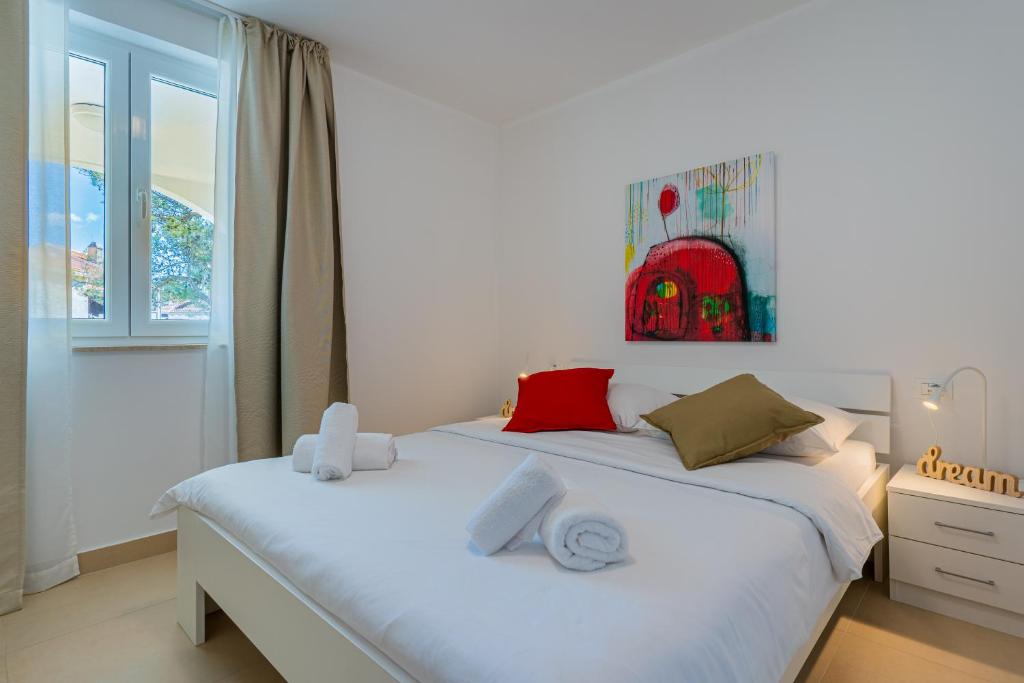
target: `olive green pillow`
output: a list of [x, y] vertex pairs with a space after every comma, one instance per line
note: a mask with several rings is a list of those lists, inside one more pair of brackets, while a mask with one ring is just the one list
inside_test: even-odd
[[699, 393], [687, 396], [641, 417], [654, 426], [669, 433], [686, 470], [724, 463], [751, 455], [822, 422], [823, 418], [791, 403], [749, 374], [739, 375]]

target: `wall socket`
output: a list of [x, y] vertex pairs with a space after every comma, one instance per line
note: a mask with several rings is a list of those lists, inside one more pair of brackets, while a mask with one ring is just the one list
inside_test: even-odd
[[[937, 379], [915, 378], [915, 384], [917, 387], [917, 394], [918, 398], [923, 399], [929, 397], [935, 385], [940, 385], [945, 379]], [[953, 399], [953, 385], [947, 386], [943, 393], [943, 399]]]

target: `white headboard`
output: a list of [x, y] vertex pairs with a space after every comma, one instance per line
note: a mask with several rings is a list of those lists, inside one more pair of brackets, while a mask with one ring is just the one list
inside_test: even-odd
[[622, 364], [589, 359], [574, 359], [570, 366], [611, 368], [616, 371], [612, 381], [644, 384], [680, 395], [696, 393], [739, 374], [752, 373], [762, 382], [780, 393], [820, 401], [863, 416], [864, 422], [850, 437], [873, 444], [878, 454], [889, 454], [891, 443], [891, 378], [884, 374], [862, 374], [811, 372], [770, 371], [629, 364]]

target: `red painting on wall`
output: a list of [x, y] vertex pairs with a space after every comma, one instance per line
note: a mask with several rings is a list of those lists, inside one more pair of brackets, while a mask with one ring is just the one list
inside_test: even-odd
[[626, 322], [626, 340], [744, 341], [750, 338], [746, 315], [746, 294], [741, 271], [735, 256], [722, 244], [710, 238], [682, 237], [660, 243], [650, 249], [643, 265], [632, 271], [627, 278]]
[[766, 153], [702, 167], [682, 173], [632, 184], [627, 189], [626, 239], [625, 336], [626, 341], [771, 342], [776, 340], [775, 290], [774, 154]]

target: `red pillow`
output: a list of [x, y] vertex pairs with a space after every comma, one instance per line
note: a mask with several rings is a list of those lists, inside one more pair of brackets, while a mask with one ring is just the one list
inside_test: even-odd
[[502, 431], [531, 432], [566, 430], [594, 430], [615, 431], [616, 427], [607, 403], [608, 383], [615, 370], [592, 368], [546, 371], [519, 378], [518, 404], [511, 419]]

